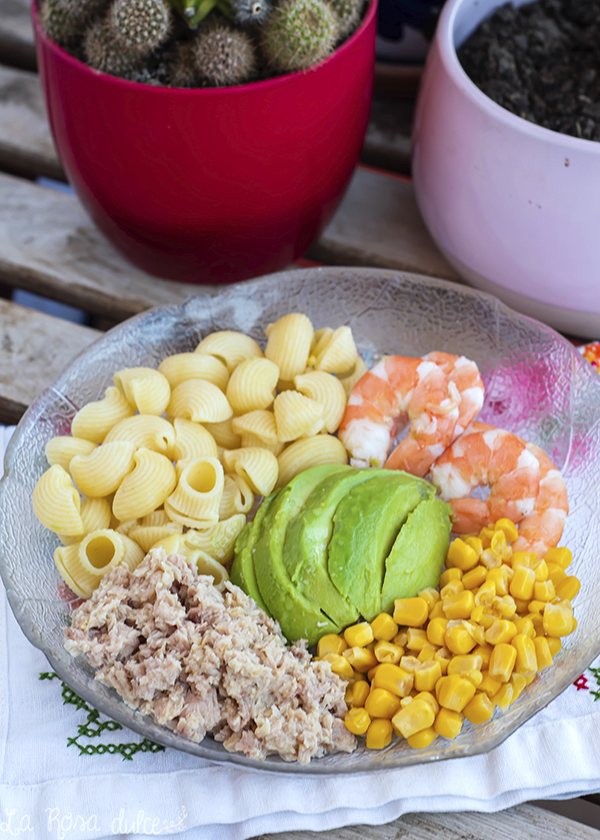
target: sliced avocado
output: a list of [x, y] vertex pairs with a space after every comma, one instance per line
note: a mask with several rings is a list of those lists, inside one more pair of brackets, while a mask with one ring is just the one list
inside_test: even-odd
[[354, 469], [345, 465], [328, 465], [316, 466], [301, 473], [282, 489], [261, 522], [259, 537], [254, 547], [254, 569], [259, 590], [269, 614], [279, 621], [283, 633], [289, 642], [305, 637], [310, 645], [315, 644], [322, 635], [336, 631], [336, 627], [320, 608], [318, 601], [312, 597], [305, 596], [292, 582], [283, 562], [282, 556], [288, 523], [300, 510], [314, 489], [325, 479], [337, 473], [345, 472], [354, 473]]
[[260, 526], [263, 520], [275, 499], [281, 491], [279, 489], [267, 497], [257, 511], [253, 520], [248, 522], [236, 540], [234, 560], [230, 570], [230, 581], [238, 586], [258, 604], [263, 610], [267, 610], [259, 590], [254, 570], [253, 557], [254, 548], [260, 532]]
[[396, 598], [411, 597], [424, 588], [437, 586], [446, 554], [451, 526], [450, 517], [451, 507], [437, 498], [421, 502], [408, 517], [399, 534], [386, 561], [384, 580], [381, 595], [381, 607], [383, 611], [391, 612]]
[[382, 475], [369, 482], [353, 487], [338, 506], [333, 519], [333, 532], [329, 546], [328, 568], [331, 579], [339, 591], [351, 601], [363, 618], [370, 621], [381, 612], [381, 591], [384, 579], [385, 562], [401, 528], [412, 511], [424, 500], [435, 495], [435, 489], [426, 482], [402, 472], [389, 475]]
[[336, 626], [336, 631], [357, 620], [359, 613], [357, 607], [340, 592], [330, 577], [327, 562], [327, 552], [333, 529], [333, 517], [341, 501], [355, 486], [369, 483], [393, 472], [369, 469], [359, 469], [343, 475], [333, 475], [321, 482], [308, 497], [302, 509], [289, 524], [283, 552], [283, 561], [293, 582], [305, 596], [317, 601], [323, 610]]

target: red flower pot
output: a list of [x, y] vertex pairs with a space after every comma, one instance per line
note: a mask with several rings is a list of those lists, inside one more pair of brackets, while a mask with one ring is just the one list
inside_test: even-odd
[[330, 221], [352, 176], [368, 125], [373, 83], [377, 0], [372, 1], [360, 28], [331, 57], [310, 70], [232, 88], [170, 89], [128, 82], [92, 69], [72, 57], [48, 38], [41, 29], [34, 0], [33, 11], [39, 68], [52, 132], [65, 171], [80, 200], [100, 229], [133, 263], [151, 273], [174, 280], [203, 283], [231, 282], [280, 269], [304, 252]]

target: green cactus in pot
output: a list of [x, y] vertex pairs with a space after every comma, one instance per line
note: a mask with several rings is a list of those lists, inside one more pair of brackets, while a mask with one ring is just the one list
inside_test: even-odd
[[273, 10], [260, 30], [260, 42], [261, 50], [269, 66], [274, 70], [283, 73], [307, 69], [325, 58], [332, 52], [338, 37], [338, 18], [328, 3], [323, 0], [283, 0]]

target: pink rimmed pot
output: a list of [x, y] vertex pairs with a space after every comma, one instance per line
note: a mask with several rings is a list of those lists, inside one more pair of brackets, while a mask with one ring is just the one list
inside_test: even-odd
[[226, 88], [173, 89], [130, 82], [99, 72], [72, 57], [48, 38], [41, 29], [34, 0], [32, 7], [40, 74], [53, 137], [68, 179], [88, 213], [111, 242], [138, 267], [163, 278], [194, 283], [227, 283], [278, 270], [302, 254], [330, 221], [351, 179], [366, 134], [372, 97], [377, 1], [372, 0], [360, 28], [334, 53], [315, 68], [260, 82]]

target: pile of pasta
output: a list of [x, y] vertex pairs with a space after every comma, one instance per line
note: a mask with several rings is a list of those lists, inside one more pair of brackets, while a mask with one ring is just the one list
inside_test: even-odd
[[256, 499], [288, 483], [298, 473], [315, 465], [347, 462], [347, 451], [334, 433], [342, 420], [349, 394], [367, 368], [359, 356], [349, 327], [314, 329], [307, 315], [291, 312], [268, 326], [265, 353], [251, 337], [236, 331], [220, 331], [207, 335], [193, 352], [170, 355], [155, 369], [144, 367], [127, 368], [116, 372], [102, 399], [85, 405], [73, 418], [70, 436], [53, 437], [45, 447], [50, 468], [39, 478], [33, 493], [33, 510], [41, 524], [59, 535], [62, 545], [54, 551], [54, 561], [65, 583], [78, 597], [89, 598], [104, 574], [121, 562], [134, 569], [151, 547], [162, 546], [169, 553], [181, 553], [204, 574], [211, 574], [220, 588], [228, 578], [224, 565], [233, 557], [234, 544]]

